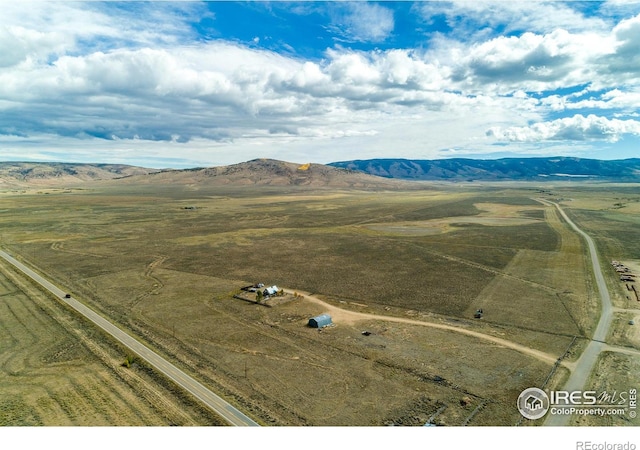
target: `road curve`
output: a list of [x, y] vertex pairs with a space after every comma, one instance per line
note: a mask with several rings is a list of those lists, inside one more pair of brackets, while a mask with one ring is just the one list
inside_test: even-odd
[[283, 289], [288, 293], [301, 295], [304, 299], [322, 306], [333, 315], [349, 321], [370, 320], [375, 320], [416, 325], [460, 333], [493, 343], [500, 346], [514, 350], [542, 361], [552, 364], [557, 363], [558, 357], [552, 355], [511, 341], [483, 333], [455, 326], [405, 318], [392, 316], [388, 316], [357, 312], [344, 309], [327, 303], [312, 295], [298, 291], [293, 291], [289, 289]]
[[[607, 349], [605, 342], [613, 316], [613, 310], [610, 297], [600, 265], [595, 245], [591, 237], [579, 228], [575, 224], [566, 214], [559, 204], [544, 200], [539, 200], [544, 203], [555, 206], [563, 218], [574, 230], [584, 238], [587, 243], [592, 263], [592, 267], [601, 301], [601, 315], [592, 339], [576, 363], [575, 367], [565, 385], [563, 389], [567, 391], [584, 390], [585, 386], [601, 352]], [[545, 422], [544, 426], [568, 426], [571, 415], [549, 415]]]
[[236, 426], [259, 426], [258, 424], [193, 378], [140, 342], [126, 333], [106, 319], [72, 297], [66, 299], [66, 292], [56, 286], [28, 267], [5, 252], [0, 250], [0, 256], [19, 270], [102, 329], [156, 369], [199, 400], [231, 425]]

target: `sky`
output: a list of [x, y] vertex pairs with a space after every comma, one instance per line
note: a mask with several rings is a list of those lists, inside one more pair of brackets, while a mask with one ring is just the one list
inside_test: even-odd
[[356, 159], [389, 158], [423, 159], [564, 156], [604, 159], [640, 157], [640, 0], [583, 1], [533, 1], [501, 0], [394, 2], [171, 1], [131, 2], [0, 0], [0, 161], [48, 161], [129, 164], [157, 168], [180, 168], [226, 165], [258, 158], [323, 163]]

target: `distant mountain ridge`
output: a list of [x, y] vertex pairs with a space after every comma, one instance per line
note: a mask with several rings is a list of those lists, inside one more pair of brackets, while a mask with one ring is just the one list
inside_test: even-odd
[[0, 187], [10, 188], [75, 186], [95, 182], [104, 182], [128, 184], [198, 185], [267, 186], [294, 186], [352, 188], [393, 188], [404, 182], [314, 163], [301, 164], [263, 158], [231, 165], [182, 169], [151, 169], [127, 165], [43, 162], [0, 162]]
[[349, 188], [393, 188], [403, 183], [399, 180], [392, 180], [350, 170], [333, 167], [327, 165], [311, 163], [300, 164], [270, 159], [262, 158], [231, 165], [177, 170], [165, 170], [143, 176], [130, 177], [124, 182], [129, 183], [194, 184], [244, 186], [295, 186]]
[[542, 157], [540, 158], [507, 158], [491, 160], [467, 159], [463, 158], [432, 160], [384, 159], [356, 160], [329, 163], [330, 166], [343, 168], [388, 178], [408, 180], [488, 181], [510, 180], [515, 181], [576, 180], [594, 180], [628, 182], [640, 182], [640, 158], [610, 161], [568, 157]]
[[640, 158], [610, 161], [562, 157], [549, 158], [508, 158], [493, 160], [455, 159], [429, 160], [387, 159], [356, 160], [331, 163], [327, 165], [310, 163], [303, 164], [267, 159], [257, 159], [232, 165], [175, 170], [171, 169], [161, 170], [118, 164], [49, 163], [25, 162], [0, 162], [0, 187], [10, 188], [56, 186], [69, 186], [101, 181], [116, 183], [204, 184], [216, 185], [299, 186], [349, 188], [388, 188], [407, 187], [406, 182], [413, 180], [436, 181], [522, 181], [587, 180], [625, 182], [640, 182]]
[[119, 178], [156, 172], [157, 170], [121, 164], [96, 164], [49, 162], [0, 162], [0, 186], [20, 187], [25, 186], [44, 186], [81, 183]]

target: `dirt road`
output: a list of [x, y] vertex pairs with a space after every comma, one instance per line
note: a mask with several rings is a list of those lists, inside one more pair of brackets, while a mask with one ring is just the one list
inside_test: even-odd
[[[376, 320], [409, 324], [428, 327], [455, 332], [468, 335], [476, 338], [491, 342], [500, 346], [512, 349], [533, 357], [539, 360], [553, 364], [558, 360], [558, 357], [517, 343], [479, 332], [458, 327], [451, 325], [441, 324], [406, 318], [380, 315], [356, 312], [340, 308], [325, 302], [314, 296], [299, 291], [295, 291], [306, 300], [321, 306], [332, 315], [334, 321], [352, 324], [358, 321], [367, 320]], [[294, 294], [294, 291], [285, 288], [284, 291], [290, 294]], [[563, 365], [571, 366], [571, 363], [563, 363]]]
[[[612, 321], [613, 310], [609, 294], [600, 265], [595, 245], [591, 237], [575, 225], [558, 204], [544, 200], [539, 200], [548, 205], [554, 205], [567, 223], [579, 234], [584, 238], [587, 243], [592, 263], [592, 267], [601, 301], [601, 316], [591, 341], [576, 363], [575, 367], [565, 385], [564, 390], [571, 391], [584, 390], [585, 386], [601, 352], [608, 347], [604, 343]], [[548, 426], [564, 426], [568, 425], [572, 416], [568, 415], [549, 415], [543, 425]]]

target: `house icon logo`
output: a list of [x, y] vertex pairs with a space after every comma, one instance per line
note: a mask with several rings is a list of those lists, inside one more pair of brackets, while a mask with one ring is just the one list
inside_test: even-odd
[[533, 420], [541, 418], [547, 413], [550, 405], [549, 397], [543, 390], [536, 388], [527, 388], [518, 397], [517, 405], [520, 412], [524, 417]]
[[529, 395], [525, 400], [525, 406], [531, 411], [537, 411], [543, 408], [543, 402], [537, 397], [533, 395]]

